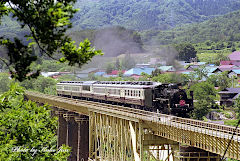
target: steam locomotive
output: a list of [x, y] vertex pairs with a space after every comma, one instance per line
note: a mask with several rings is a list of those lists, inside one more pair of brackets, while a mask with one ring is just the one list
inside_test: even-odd
[[185, 91], [179, 88], [178, 84], [164, 84], [156, 82], [146, 81], [137, 81], [133, 82], [127, 81], [65, 81], [63, 82], [57, 83], [56, 90], [57, 88], [57, 94], [60, 96], [97, 101], [105, 103], [117, 104], [151, 111], [159, 111], [162, 113], [174, 115], [183, 117], [187, 117], [193, 109], [193, 99], [188, 99]]

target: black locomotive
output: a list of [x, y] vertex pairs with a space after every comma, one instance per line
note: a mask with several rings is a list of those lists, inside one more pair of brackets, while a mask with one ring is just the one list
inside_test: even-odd
[[64, 82], [57, 83], [57, 95], [61, 96], [84, 99], [103, 102], [106, 103], [119, 104], [132, 107], [137, 108], [143, 109], [151, 111], [158, 111], [161, 113], [169, 114], [183, 117], [187, 117], [193, 109], [193, 99], [188, 99], [186, 93], [182, 88], [181, 90], [177, 84], [164, 84], [156, 82], [144, 81], [137, 81], [133, 82], [127, 81], [68, 81]]

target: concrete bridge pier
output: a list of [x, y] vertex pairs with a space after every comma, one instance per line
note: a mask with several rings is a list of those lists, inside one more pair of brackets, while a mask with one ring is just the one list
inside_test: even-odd
[[77, 131], [78, 135], [78, 139], [77, 146], [78, 144], [77, 151], [77, 161], [87, 161], [89, 156], [89, 118], [88, 116], [80, 115], [79, 117], [75, 117], [75, 121], [76, 121], [78, 125], [78, 129]]
[[77, 155], [78, 143], [77, 145], [78, 141], [78, 125], [74, 118], [79, 115], [72, 112], [68, 112], [68, 113], [63, 115], [67, 122], [67, 130], [66, 141], [66, 145], [70, 146], [71, 148], [71, 153], [68, 159], [70, 161], [77, 161]]
[[62, 146], [64, 144], [66, 145], [67, 129], [67, 122], [63, 116], [63, 115], [67, 113], [65, 110], [58, 109], [56, 112], [56, 114], [58, 117], [58, 124], [57, 137], [58, 135], [57, 146], [58, 148]]
[[70, 161], [87, 161], [89, 156], [89, 117], [84, 115], [80, 115], [76, 113], [67, 111], [65, 110], [59, 109], [55, 112], [58, 117], [58, 128], [57, 132], [58, 138], [57, 144], [58, 148], [62, 146], [63, 144], [67, 145], [71, 147], [71, 153], [68, 159]]

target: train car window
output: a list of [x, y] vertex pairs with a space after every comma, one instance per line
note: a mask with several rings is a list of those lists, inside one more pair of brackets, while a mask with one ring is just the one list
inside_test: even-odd
[[90, 91], [90, 86], [88, 86], [84, 85], [83, 88], [83, 90], [88, 91]]
[[72, 89], [68, 86], [64, 86], [64, 90], [70, 90]]
[[139, 90], [139, 97], [141, 97], [141, 92]]
[[58, 90], [62, 89], [62, 86], [57, 86], [57, 89], [60, 89]]

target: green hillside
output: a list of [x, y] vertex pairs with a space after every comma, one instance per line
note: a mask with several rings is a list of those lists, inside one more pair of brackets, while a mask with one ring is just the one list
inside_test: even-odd
[[176, 25], [197, 22], [201, 22], [208, 19], [213, 17], [231, 12], [240, 9], [240, 0], [100, 0], [78, 0], [76, 7], [81, 9], [75, 16], [73, 20], [74, 26], [77, 30], [82, 29], [89, 29], [102, 28], [102, 27], [118, 25], [128, 28], [136, 30], [144, 30], [167, 29], [171, 27], [175, 27]]
[[0, 29], [0, 37], [2, 37], [3, 36], [11, 39], [15, 37], [23, 37], [27, 32], [27, 30], [25, 29], [21, 29], [21, 28], [17, 21], [16, 21], [8, 16], [3, 16], [1, 20]]
[[207, 40], [210, 40], [215, 42], [222, 41], [240, 41], [240, 11], [237, 11], [226, 15], [217, 17], [207, 21], [201, 23], [197, 23], [189, 25], [184, 25], [180, 27], [175, 28], [171, 30], [159, 31], [147, 31], [142, 33], [142, 35], [144, 42], [148, 42], [150, 44], [168, 44], [185, 42], [186, 41], [194, 43], [203, 42]]

